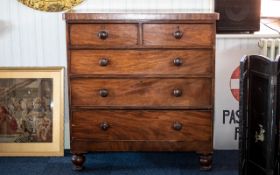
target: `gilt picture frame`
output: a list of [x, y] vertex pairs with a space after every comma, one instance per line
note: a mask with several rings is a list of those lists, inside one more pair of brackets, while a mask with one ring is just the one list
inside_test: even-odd
[[0, 68], [0, 156], [64, 156], [64, 67], [37, 67], [35, 68]]

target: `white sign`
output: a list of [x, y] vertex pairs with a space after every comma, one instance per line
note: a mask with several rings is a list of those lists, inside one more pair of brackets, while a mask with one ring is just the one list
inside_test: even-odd
[[240, 72], [239, 70], [240, 60], [244, 55], [257, 54], [259, 53], [259, 49], [257, 45], [259, 38], [217, 38], [216, 59], [215, 87], [215, 108], [214, 131], [214, 149], [238, 149], [239, 127], [239, 82]]

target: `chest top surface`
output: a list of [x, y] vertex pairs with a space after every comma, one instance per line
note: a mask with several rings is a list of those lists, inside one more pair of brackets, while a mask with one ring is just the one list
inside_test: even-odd
[[211, 20], [209, 21], [218, 20], [219, 18], [219, 14], [214, 12], [202, 10], [198, 11], [184, 10], [99, 10], [95, 11], [91, 10], [72, 10], [70, 11], [69, 11], [63, 15], [64, 19], [68, 21], [77, 20], [167, 20], [165, 19], [172, 20]]

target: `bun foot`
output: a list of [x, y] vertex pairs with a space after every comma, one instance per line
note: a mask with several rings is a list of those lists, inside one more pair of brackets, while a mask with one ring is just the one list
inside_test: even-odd
[[86, 160], [84, 155], [82, 154], [73, 154], [72, 157], [72, 161], [73, 165], [72, 169], [76, 171], [80, 171], [83, 170], [84, 166], [83, 168], [83, 165], [85, 161]]
[[211, 170], [212, 166], [212, 154], [200, 154], [199, 156], [200, 166], [200, 170], [205, 171]]

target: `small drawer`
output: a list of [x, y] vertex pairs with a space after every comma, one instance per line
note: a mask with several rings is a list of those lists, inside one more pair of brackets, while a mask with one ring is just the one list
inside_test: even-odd
[[91, 78], [87, 79], [71, 79], [71, 100], [72, 106], [104, 106], [115, 107], [119, 106], [138, 107], [172, 107], [180, 107], [209, 108], [211, 105], [212, 78], [175, 78], [174, 79], [168, 78], [160, 79], [162, 78], [144, 78], [124, 79], [120, 78], [114, 79], [110, 78], [98, 79]]
[[151, 46], [163, 46], [180, 47], [184, 46], [193, 47], [211, 47], [214, 43], [215, 34], [213, 25], [211, 24], [144, 24], [143, 27], [143, 41], [144, 45]]
[[212, 50], [147, 50], [143, 51], [131, 50], [74, 50], [70, 53], [71, 57], [70, 72], [74, 74], [135, 74], [133, 75], [139, 74], [143, 75], [144, 74], [172, 75], [200, 74], [210, 74], [213, 72], [212, 67], [213, 63], [212, 54]]
[[120, 45], [137, 45], [138, 39], [138, 26], [135, 24], [72, 24], [70, 27], [70, 41], [71, 45], [92, 46], [116, 46], [116, 47]]
[[139, 141], [143, 140], [150, 141], [148, 140], [157, 141], [185, 141], [196, 142], [211, 141], [212, 128], [211, 117], [211, 111], [190, 111], [182, 110], [184, 111], [150, 110], [98, 110], [74, 111], [72, 114], [71, 129], [71, 135], [72, 139], [88, 139], [96, 141], [114, 141], [123, 140], [121, 141], [130, 140]]

